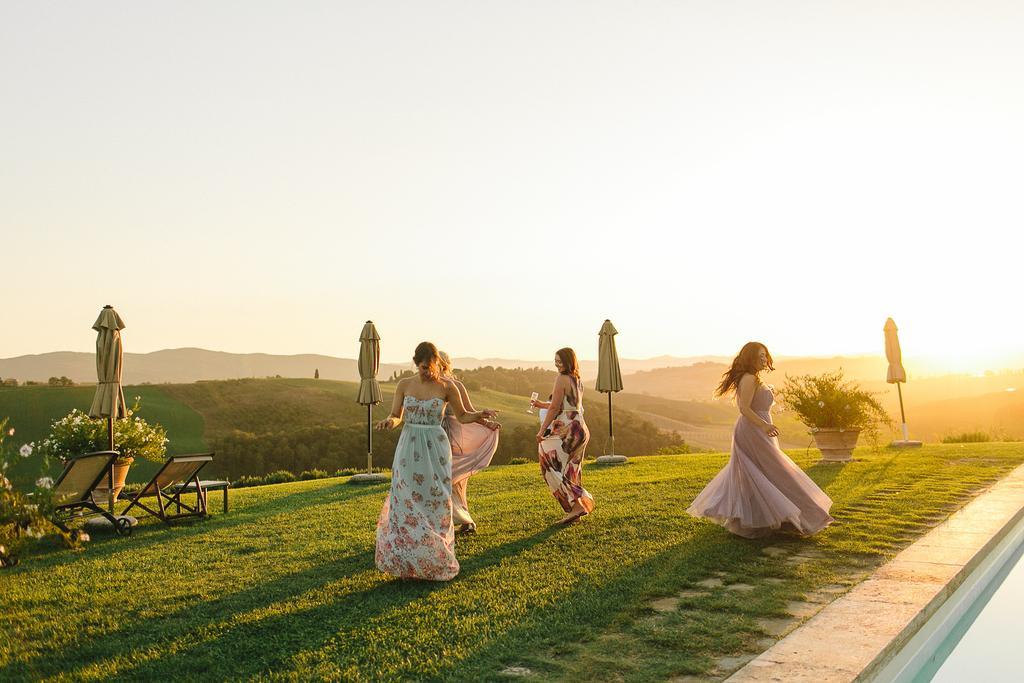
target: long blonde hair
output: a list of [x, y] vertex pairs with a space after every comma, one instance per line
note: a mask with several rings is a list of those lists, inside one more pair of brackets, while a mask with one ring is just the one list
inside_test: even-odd
[[453, 366], [449, 354], [444, 351], [438, 351], [440, 376], [452, 379], [455, 379], [453, 372]]

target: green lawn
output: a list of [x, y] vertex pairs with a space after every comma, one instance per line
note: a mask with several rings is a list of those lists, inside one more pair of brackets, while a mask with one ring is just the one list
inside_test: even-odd
[[[662, 680], [673, 675], [712, 673], [717, 657], [761, 651], [769, 644], [756, 619], [783, 616], [786, 603], [824, 587], [848, 586], [1024, 460], [1024, 444], [928, 445], [919, 451], [858, 450], [856, 462], [843, 466], [813, 464], [817, 451], [791, 453], [834, 498], [837, 524], [810, 540], [784, 536], [755, 542], [732, 537], [719, 527], [687, 516], [684, 508], [727, 459], [725, 454], [636, 458], [620, 469], [587, 465], [583, 480], [598, 502], [595, 513], [570, 529], [550, 526], [561, 514], [543, 485], [535, 464], [494, 468], [474, 477], [469, 493], [480, 534], [457, 542], [462, 574], [447, 585], [399, 581], [377, 572], [373, 564], [374, 522], [387, 485], [361, 487], [330, 479], [233, 491], [233, 512], [213, 519], [171, 527], [145, 522], [131, 538], [98, 537], [81, 553], [46, 546], [0, 576], [0, 680], [194, 679], [426, 679], [471, 681], [500, 678], [504, 667], [528, 667], [536, 680]], [[651, 602], [682, 594], [668, 610], [654, 611]], [[761, 551], [768, 545], [788, 554], [774, 558]], [[708, 578], [722, 580], [724, 587], [701, 587]], [[729, 584], [752, 586], [748, 593], [728, 589]]]

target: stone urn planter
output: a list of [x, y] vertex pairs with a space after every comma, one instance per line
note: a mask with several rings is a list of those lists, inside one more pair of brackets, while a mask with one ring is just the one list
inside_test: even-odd
[[857, 442], [861, 429], [856, 428], [842, 430], [836, 429], [819, 429], [812, 432], [816, 445], [821, 452], [824, 462], [848, 462], [852, 460], [852, 452]]
[[[122, 461], [119, 459], [113, 464], [113, 501], [116, 502], [121, 491], [124, 487], [128, 471], [134, 459], [129, 458]], [[105, 475], [99, 485], [95, 488], [93, 499], [97, 504], [104, 505], [108, 504], [109, 492], [109, 483], [108, 479]]]

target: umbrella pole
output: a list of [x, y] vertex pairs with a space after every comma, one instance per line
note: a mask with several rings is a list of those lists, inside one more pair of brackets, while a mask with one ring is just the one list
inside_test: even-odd
[[372, 404], [367, 404], [368, 415], [367, 430], [367, 474], [372, 474]]
[[[113, 463], [112, 461], [108, 472], [108, 510], [112, 513], [114, 510], [114, 500], [113, 491], [114, 487], [113, 480]], [[111, 415], [108, 419], [108, 450], [114, 451], [114, 419]]]
[[610, 390], [608, 393], [609, 427], [609, 438], [611, 449], [610, 455], [614, 455], [614, 436], [613, 432], [612, 411], [612, 393]]
[[908, 429], [906, 421], [903, 402], [901, 388], [901, 382], [896, 382], [897, 386], [900, 406], [902, 427], [903, 437], [904, 441], [909, 441], [908, 433]]

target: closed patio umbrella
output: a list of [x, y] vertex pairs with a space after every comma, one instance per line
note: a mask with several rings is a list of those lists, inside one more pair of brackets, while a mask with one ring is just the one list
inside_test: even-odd
[[353, 476], [349, 481], [358, 482], [386, 481], [386, 476], [372, 473], [372, 406], [381, 402], [382, 398], [380, 387], [376, 377], [379, 368], [380, 352], [380, 337], [372, 321], [366, 321], [360, 335], [360, 349], [358, 361], [358, 368], [361, 380], [356, 401], [367, 407], [367, 473]]
[[889, 317], [883, 328], [885, 336], [885, 351], [888, 365], [886, 382], [897, 385], [901, 416], [903, 441], [893, 441], [892, 445], [898, 447], [913, 447], [922, 445], [920, 441], [910, 441], [903, 403], [902, 394], [900, 385], [906, 382], [906, 372], [902, 364], [900, 343], [898, 337], [898, 329], [893, 319]]
[[600, 392], [608, 394], [609, 435], [607, 448], [610, 452], [598, 457], [597, 462], [603, 464], [621, 464], [627, 462], [627, 457], [614, 454], [614, 434], [613, 427], [612, 394], [623, 389], [620, 365], [614, 339], [617, 331], [611, 321], [606, 319], [599, 332], [599, 362], [596, 389]]
[[[97, 331], [96, 349], [97, 387], [89, 413], [89, 417], [106, 418], [108, 431], [108, 450], [114, 450], [114, 419], [126, 418], [127, 412], [121, 381], [123, 354], [121, 330], [125, 328], [125, 324], [113, 307], [107, 304], [101, 311], [92, 328]], [[108, 507], [113, 510], [113, 495], [108, 495]], [[113, 475], [112, 470], [109, 477], [110, 490], [113, 491]]]

